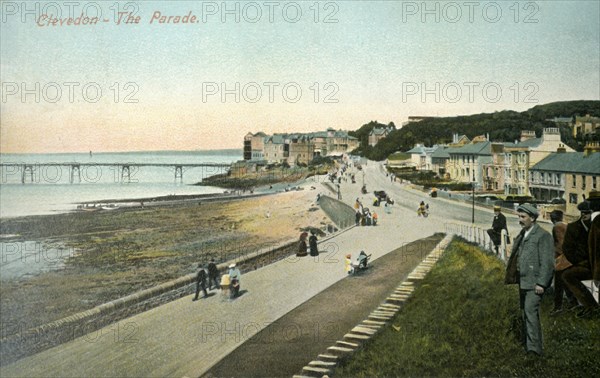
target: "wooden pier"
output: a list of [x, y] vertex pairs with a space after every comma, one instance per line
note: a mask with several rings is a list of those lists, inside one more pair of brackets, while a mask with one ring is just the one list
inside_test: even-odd
[[[21, 173], [21, 184], [30, 183], [39, 182], [40, 172], [44, 169], [50, 167], [57, 167], [61, 168], [65, 167], [69, 169], [69, 183], [81, 183], [81, 171], [90, 168], [110, 168], [119, 179], [120, 182], [127, 183], [131, 182], [132, 174], [135, 169], [146, 167], [159, 167], [172, 168], [174, 172], [174, 178], [175, 182], [183, 182], [183, 174], [185, 170], [190, 168], [205, 167], [219, 169], [223, 169], [223, 173], [232, 165], [224, 163], [177, 164], [179, 163], [83, 163], [73, 162], [69, 163], [2, 163], [0, 166], [3, 172], [3, 182], [9, 174]], [[44, 180], [51, 183], [57, 183], [60, 177], [51, 179]], [[93, 182], [93, 180], [85, 180]]]

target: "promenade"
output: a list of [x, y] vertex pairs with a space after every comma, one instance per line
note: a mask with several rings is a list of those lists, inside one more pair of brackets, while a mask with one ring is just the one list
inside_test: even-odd
[[[391, 214], [386, 214], [383, 208], [376, 208], [380, 224], [376, 227], [354, 227], [320, 243], [321, 255], [317, 258], [288, 258], [265, 267], [242, 275], [241, 283], [243, 295], [233, 301], [223, 299], [219, 292], [207, 298], [193, 302], [191, 295], [124, 320], [72, 341], [0, 368], [0, 376], [5, 377], [191, 377], [200, 376], [248, 339], [298, 306], [347, 276], [344, 270], [344, 255], [351, 252], [355, 258], [362, 249], [371, 254], [373, 261], [405, 244], [444, 230], [445, 217], [433, 215], [426, 219], [417, 218], [410, 199], [408, 206], [395, 205]], [[395, 199], [402, 204], [399, 185], [390, 182], [382, 172], [379, 164], [371, 163], [364, 167], [366, 182], [378, 182], [377, 189], [396, 193]], [[341, 184], [343, 200], [351, 205], [358, 196], [360, 184]], [[363, 196], [364, 205], [369, 207], [372, 194]], [[306, 193], [312, 195], [319, 191], [326, 193], [326, 189], [318, 183], [318, 190]], [[305, 185], [314, 186], [315, 182], [309, 180]], [[306, 354], [307, 362], [315, 356]]]

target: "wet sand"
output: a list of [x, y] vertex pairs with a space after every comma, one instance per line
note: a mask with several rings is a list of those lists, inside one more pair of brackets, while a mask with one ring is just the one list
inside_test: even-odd
[[[317, 192], [306, 185], [306, 189], [258, 197], [218, 202], [180, 201], [165, 201], [162, 205], [92, 212], [80, 212], [66, 214], [5, 219], [0, 222], [1, 235], [19, 235], [2, 241], [13, 244], [10, 254], [19, 253], [22, 264], [43, 264], [58, 257], [45, 252], [55, 247], [63, 251], [64, 264], [59, 264], [61, 269], [1, 281], [0, 291], [1, 321], [5, 323], [18, 323], [25, 329], [37, 326], [182, 276], [194, 272], [198, 264], [207, 262], [212, 256], [218, 262], [297, 238], [302, 229], [309, 227], [324, 228], [332, 222], [314, 202]], [[42, 248], [33, 253], [20, 247], [27, 241], [41, 242]]]

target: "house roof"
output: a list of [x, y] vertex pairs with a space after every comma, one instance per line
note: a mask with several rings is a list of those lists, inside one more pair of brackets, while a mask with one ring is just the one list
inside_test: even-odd
[[543, 141], [542, 137], [538, 137], [540, 138], [534, 138], [528, 139], [524, 141], [520, 142], [517, 143], [516, 147], [538, 147], [542, 142]]
[[459, 147], [448, 148], [447, 151], [448, 154], [457, 154], [480, 155], [491, 155], [491, 142], [487, 141], [486, 142], [476, 143], [472, 143]]
[[407, 153], [412, 154], [424, 154], [431, 153], [436, 149], [432, 147], [426, 147], [421, 145], [417, 145], [412, 149], [408, 151], [407, 152]]
[[600, 152], [592, 153], [587, 156], [585, 156], [583, 152], [569, 152], [567, 153], [552, 153], [532, 167], [531, 170], [571, 173], [580, 173], [596, 175], [600, 175]]
[[432, 154], [432, 158], [442, 159], [446, 159], [450, 158], [450, 156], [448, 152], [449, 147], [445, 146], [439, 146]]

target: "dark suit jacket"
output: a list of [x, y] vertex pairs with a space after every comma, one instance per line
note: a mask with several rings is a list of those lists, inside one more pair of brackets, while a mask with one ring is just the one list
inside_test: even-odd
[[498, 215], [494, 217], [492, 225], [492, 229], [497, 232], [500, 233], [503, 229], [507, 229], [507, 225], [506, 218], [502, 213], [499, 213]]
[[563, 252], [566, 258], [574, 265], [589, 266], [588, 239], [588, 232], [585, 228], [580, 219], [568, 224], [563, 243]]
[[592, 223], [589, 234], [588, 239], [589, 255], [590, 263], [592, 270], [592, 276], [594, 281], [600, 281], [600, 215], [597, 215]]

